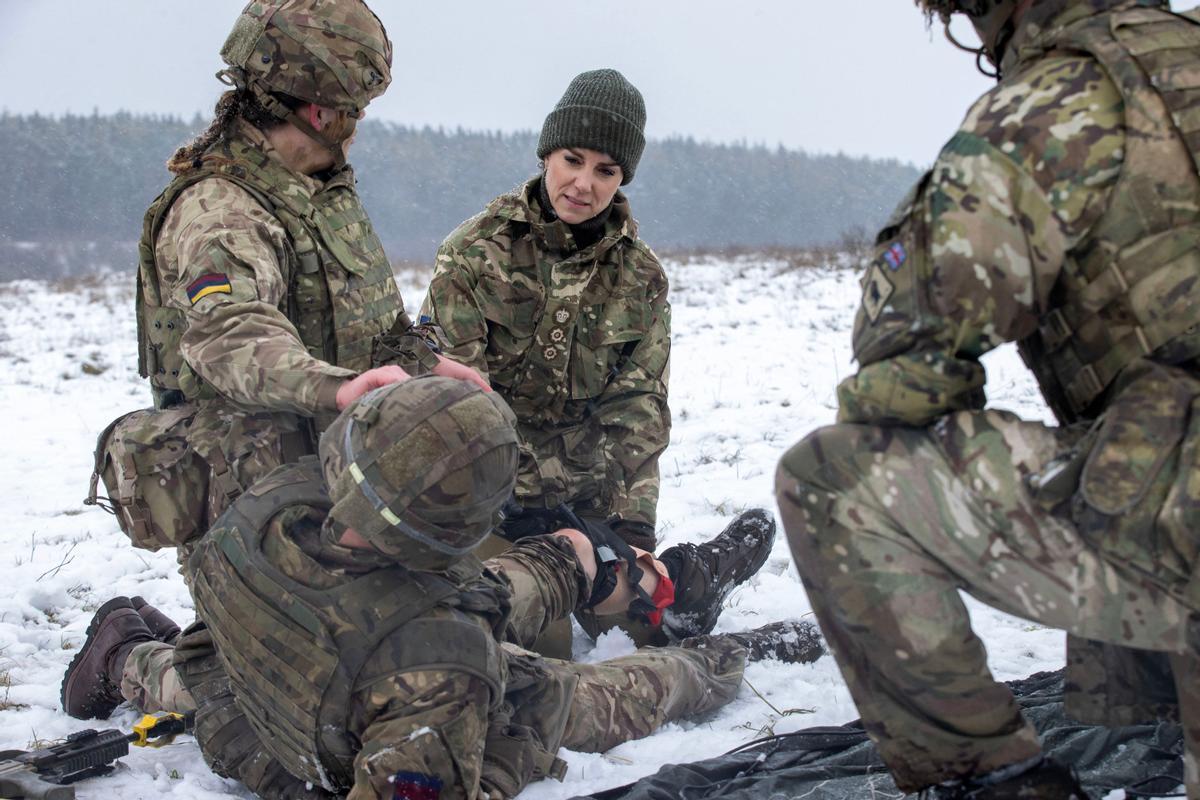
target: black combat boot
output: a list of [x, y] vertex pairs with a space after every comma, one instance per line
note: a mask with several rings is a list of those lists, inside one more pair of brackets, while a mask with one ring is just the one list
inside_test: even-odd
[[173, 646], [181, 633], [181, 628], [170, 618], [155, 607], [151, 606], [140, 596], [130, 597], [130, 603], [146, 623], [156, 640]]
[[826, 653], [822, 638], [816, 626], [806, 621], [781, 621], [771, 623], [749, 631], [723, 634], [711, 634], [687, 638], [679, 642], [679, 646], [701, 649], [724, 642], [734, 642], [746, 650], [748, 661], [776, 660], [786, 663], [812, 663]]
[[749, 631], [721, 634], [738, 642], [748, 651], [748, 661], [758, 661], [772, 659], [787, 663], [811, 663], [826, 653], [824, 643], [817, 626], [807, 621], [781, 621], [768, 624]]
[[1043, 758], [1031, 766], [1012, 775], [1013, 767], [999, 769], [987, 774], [933, 787], [922, 795], [930, 800], [1090, 800], [1070, 769], [1050, 758]]
[[61, 687], [61, 700], [63, 708], [70, 716], [81, 719], [106, 719], [123, 700], [119, 687], [125, 662], [131, 650], [139, 644], [156, 640], [153, 633], [127, 597], [117, 597], [108, 601], [98, 609], [87, 630], [87, 638], [65, 673]]
[[709, 633], [715, 625], [725, 599], [733, 589], [759, 570], [770, 553], [776, 530], [774, 519], [765, 509], [752, 509], [741, 514], [714, 539], [699, 545], [686, 543], [670, 547], [659, 556], [675, 586], [675, 598], [673, 604], [664, 610], [662, 627], [671, 641]]

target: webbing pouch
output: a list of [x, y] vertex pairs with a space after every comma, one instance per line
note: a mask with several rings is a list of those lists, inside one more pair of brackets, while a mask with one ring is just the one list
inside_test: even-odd
[[[204, 532], [210, 470], [207, 462], [195, 453], [186, 435], [196, 413], [195, 405], [185, 404], [164, 410], [142, 409], [122, 415], [107, 426], [98, 438], [95, 454], [95, 464], [85, 505], [97, 505], [116, 516], [119, 526], [136, 547], [153, 551], [182, 544], [200, 536]], [[102, 480], [108, 492], [107, 498], [98, 497], [98, 484]]]
[[1186, 465], [1180, 468], [1180, 456], [1191, 416], [1191, 407], [1200, 393], [1200, 381], [1183, 369], [1142, 361], [1129, 368], [1118, 381], [1116, 396], [1094, 428], [1095, 442], [1082, 469], [1079, 488], [1072, 505], [1072, 515], [1079, 533], [1110, 562], [1149, 574], [1165, 585], [1180, 588], [1193, 571], [1197, 534], [1195, 530], [1176, 530], [1193, 503], [1173, 485], [1191, 471]]

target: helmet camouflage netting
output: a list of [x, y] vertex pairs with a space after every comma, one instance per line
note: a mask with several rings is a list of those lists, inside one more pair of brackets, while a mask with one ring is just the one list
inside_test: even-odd
[[337, 110], [357, 114], [373, 99], [385, 91], [391, 79], [392, 47], [380, 19], [360, 0], [252, 0], [241, 13], [220, 54], [229, 67], [230, 78], [237, 85], [257, 83], [268, 90]]
[[513, 413], [500, 397], [465, 381], [428, 375], [376, 389], [349, 406], [320, 438], [322, 469], [334, 504], [330, 514], [334, 521], [354, 530], [379, 550], [412, 570], [444, 570], [476, 547], [499, 521], [499, 509], [511, 494], [516, 478], [518, 443]]

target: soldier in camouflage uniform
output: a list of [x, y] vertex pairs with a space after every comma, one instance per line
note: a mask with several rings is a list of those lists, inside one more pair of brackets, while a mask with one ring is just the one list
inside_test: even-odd
[[526, 509], [551, 509], [568, 502], [577, 514], [612, 520], [612, 528], [631, 544], [652, 552], [659, 485], [658, 460], [668, 443], [670, 427], [667, 387], [670, 344], [668, 282], [656, 256], [640, 238], [627, 200], [618, 188], [632, 180], [644, 146], [645, 107], [640, 92], [613, 69], [579, 74], [544, 124], [537, 152], [545, 171], [497, 200], [450, 234], [438, 250], [436, 268], [420, 317], [438, 324], [447, 338], [446, 354], [484, 374], [516, 412], [523, 450], [515, 499]]
[[[777, 476], [777, 493], [795, 562], [867, 728], [902, 789], [938, 786], [937, 797], [1084, 797], [1066, 769], [1042, 760], [1039, 742], [1006, 688], [994, 682], [957, 590], [1011, 613], [1068, 631], [1068, 711], [1087, 722], [1129, 725], [1178, 706], [1185, 724], [1188, 797], [1199, 798], [1200, 713], [1198, 551], [1200, 547], [1200, 405], [1200, 14], [1175, 15], [1159, 0], [926, 0], [920, 4], [947, 23], [953, 11], [970, 15], [1000, 82], [972, 107], [962, 126], [878, 237], [853, 335], [859, 372], [839, 386], [839, 424], [818, 430], [786, 453]], [[984, 407], [982, 353], [1015, 340], [1062, 426], [1025, 421]]]
[[[518, 443], [511, 412], [499, 398], [465, 382], [430, 376], [375, 390], [356, 402], [322, 436], [319, 455], [278, 469], [235, 501], [190, 557], [191, 587], [201, 621], [185, 631], [175, 647], [156, 641], [146, 611], [119, 597], [102, 606], [64, 680], [64, 703], [70, 713], [106, 716], [124, 696], [146, 709], [195, 710], [195, 735], [210, 765], [267, 798], [439, 798], [511, 798], [531, 780], [563, 773], [558, 747], [597, 752], [648, 734], [667, 721], [719, 707], [735, 696], [747, 655], [809, 661], [821, 655], [820, 643], [808, 623], [779, 623], [744, 634], [699, 637], [680, 647], [652, 649], [601, 664], [581, 665], [543, 659], [524, 649], [548, 623], [592, 602], [594, 565], [590, 542], [577, 532], [527, 538], [485, 566], [470, 553], [494, 525], [514, 483]], [[153, 680], [132, 685], [127, 663], [138, 659], [176, 665]], [[628, 602], [633, 595], [626, 585], [605, 602]]]
[[[164, 437], [180, 434], [211, 469], [198, 471], [194, 479], [208, 484], [207, 520], [212, 521], [240, 491], [278, 465], [315, 451], [316, 435], [345, 404], [370, 388], [423, 371], [480, 379], [436, 355], [405, 314], [389, 262], [356, 193], [353, 171], [344, 163], [358, 117], [390, 83], [391, 45], [379, 20], [361, 0], [257, 0], [247, 5], [220, 53], [229, 66], [217, 76], [235, 87], [220, 98], [212, 126], [190, 145], [180, 148], [168, 165], [176, 177], [147, 211], [140, 246], [137, 303], [140, 372], [151, 381], [156, 409], [169, 412], [149, 418]], [[373, 341], [394, 330], [390, 353], [398, 365], [373, 369]], [[197, 518], [195, 528], [202, 534], [208, 524]]]
[[[503, 531], [512, 540], [570, 525], [586, 528], [594, 539], [613, 551], [635, 576], [639, 568], [651, 569], [659, 485], [658, 459], [669, 443], [670, 417], [667, 399], [670, 344], [668, 280], [656, 256], [640, 238], [626, 198], [618, 189], [632, 180], [644, 147], [645, 106], [640, 92], [616, 70], [602, 69], [578, 74], [545, 121], [537, 149], [544, 171], [452, 231], [438, 251], [435, 273], [421, 311], [421, 323], [435, 323], [446, 336], [446, 355], [480, 371], [516, 412], [522, 444], [518, 480]], [[753, 509], [735, 520], [723, 533], [699, 547], [689, 544], [672, 547], [658, 558], [670, 583], [661, 597], [642, 597], [643, 605], [664, 608], [668, 635], [674, 639], [705, 633], [715, 624], [723, 597], [762, 566], [773, 542], [774, 524], [767, 512]], [[592, 636], [617, 623], [642, 643], [667, 641], [655, 620], [648, 627], [622, 618], [604, 621], [587, 614], [580, 621]]]

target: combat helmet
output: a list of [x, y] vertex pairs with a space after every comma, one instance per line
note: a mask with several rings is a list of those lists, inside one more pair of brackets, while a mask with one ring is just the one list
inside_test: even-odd
[[[372, 99], [384, 93], [391, 80], [392, 47], [383, 24], [362, 0], [251, 0], [243, 10], [221, 50], [221, 57], [229, 66], [216, 75], [226, 84], [251, 89], [261, 104], [281, 120], [289, 121], [332, 151], [339, 166], [343, 161], [341, 143], [352, 135], [355, 121]], [[315, 130], [276, 97], [284, 95], [341, 112], [349, 119], [335, 137]]]
[[518, 448], [514, 414], [497, 394], [485, 392], [470, 382], [435, 376], [423, 376], [373, 390], [348, 407], [321, 437], [319, 448], [323, 474], [333, 503], [331, 523], [353, 529], [379, 551], [412, 569], [441, 572], [472, 551], [500, 521], [500, 508], [512, 492], [516, 480]]
[[[979, 70], [989, 77], [1000, 77], [999, 68], [1005, 49], [1015, 30], [1013, 16], [1021, 0], [915, 0], [916, 4], [923, 9], [930, 20], [936, 15], [944, 25], [947, 39], [958, 48], [975, 54]], [[951, 33], [949, 25], [952, 13], [963, 13], [970, 19], [980, 38], [982, 46], [974, 49], [961, 43]], [[985, 58], [991, 63], [994, 71], [985, 70], [981, 61]]]

